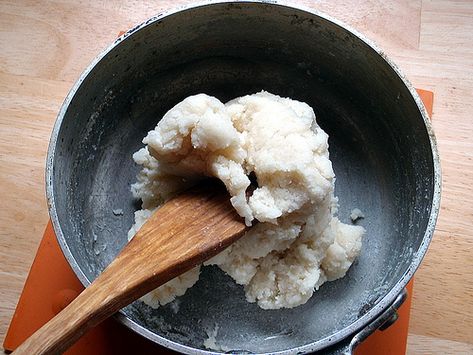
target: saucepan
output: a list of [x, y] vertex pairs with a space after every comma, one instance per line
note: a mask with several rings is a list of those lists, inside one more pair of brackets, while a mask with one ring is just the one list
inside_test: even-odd
[[[405, 294], [403, 290], [422, 260], [433, 234], [440, 198], [440, 165], [434, 135], [422, 102], [410, 83], [384, 53], [363, 36], [332, 18], [313, 10], [269, 1], [222, 1], [199, 3], [161, 14], [128, 31], [93, 61], [74, 86], [64, 102], [53, 130], [47, 161], [47, 191], [50, 213], [58, 240], [68, 261], [83, 284], [88, 285], [114, 257], [127, 241], [127, 232], [133, 222], [133, 212], [141, 206], [129, 191], [138, 171], [131, 154], [143, 146], [141, 139], [154, 127], [165, 112], [189, 95], [207, 92], [223, 101], [262, 90], [306, 102], [314, 108], [319, 123], [329, 135], [330, 154], [336, 176], [336, 194], [339, 198], [339, 218], [348, 224], [351, 209], [358, 208], [366, 216], [358, 222], [366, 228], [361, 255], [343, 279], [324, 284], [306, 304], [292, 309], [264, 310], [245, 300], [244, 290], [216, 267], [205, 267], [197, 284], [175, 302], [154, 310], [138, 300], [115, 315], [118, 321], [154, 342], [183, 353], [202, 354], [211, 351], [237, 353], [305, 353], [323, 350], [333, 352], [350, 351], [373, 330], [392, 319]], [[209, 337], [209, 330], [219, 330], [215, 336], [219, 348], [210, 351], [203, 344]]]

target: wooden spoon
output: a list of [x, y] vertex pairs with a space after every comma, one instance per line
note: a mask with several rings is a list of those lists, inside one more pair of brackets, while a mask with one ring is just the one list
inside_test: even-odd
[[215, 255], [242, 236], [247, 228], [230, 204], [228, 194], [223, 187], [214, 182], [202, 184], [186, 191], [162, 205], [141, 228], [115, 259], [90, 286], [57, 315], [37, 331], [15, 350], [14, 354], [53, 354], [63, 352], [84, 334], [87, 330], [96, 325], [136, 299]]

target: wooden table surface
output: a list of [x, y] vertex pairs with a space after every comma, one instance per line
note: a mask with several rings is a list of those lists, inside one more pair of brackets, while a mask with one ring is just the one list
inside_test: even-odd
[[[443, 186], [441, 210], [433, 241], [421, 268], [417, 271], [408, 343], [409, 353], [473, 353], [473, 142], [471, 138], [473, 125], [473, 1], [445, 1], [321, 0], [317, 1], [294, 1], [325, 12], [347, 23], [378, 43], [401, 68], [416, 87], [434, 91], [434, 125], [440, 152], [443, 175]], [[81, 72], [100, 51], [114, 40], [120, 30], [125, 30], [172, 6], [192, 3], [192, 1], [125, 1], [60, 0], [38, 1], [0, 0], [0, 199], [0, 342], [4, 336], [48, 218], [44, 187], [44, 165], [49, 136], [59, 108], [68, 91]]]

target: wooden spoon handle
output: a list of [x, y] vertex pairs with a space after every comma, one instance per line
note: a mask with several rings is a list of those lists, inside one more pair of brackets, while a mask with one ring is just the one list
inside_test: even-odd
[[17, 348], [14, 354], [56, 354], [64, 351], [88, 330], [141, 296], [215, 255], [241, 236], [247, 228], [230, 204], [228, 194], [214, 184], [205, 184], [187, 191], [166, 203], [158, 209], [125, 247], [118, 256], [91, 285], [84, 290], [76, 299]]

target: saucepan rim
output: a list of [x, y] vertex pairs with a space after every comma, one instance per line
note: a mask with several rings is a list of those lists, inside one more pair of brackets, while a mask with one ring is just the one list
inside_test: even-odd
[[[198, 8], [223, 4], [236, 3], [279, 6], [306, 12], [330, 22], [350, 32], [377, 53], [402, 81], [417, 105], [429, 137], [433, 163], [433, 195], [429, 219], [422, 242], [415, 254], [408, 269], [389, 292], [374, 306], [366, 313], [350, 325], [338, 331], [330, 336], [305, 345], [282, 351], [275, 352], [271, 354], [288, 354], [305, 353], [323, 349], [339, 342], [353, 334], [370, 323], [387, 307], [391, 304], [396, 297], [405, 287], [419, 266], [426, 252], [432, 238], [439, 211], [441, 188], [441, 171], [436, 139], [424, 105], [417, 92], [403, 73], [386, 55], [376, 44], [354, 29], [338, 20], [317, 10], [296, 4], [283, 1], [266, 1], [262, 0], [242, 1], [218, 0], [220, 1], [204, 1], [171, 9], [151, 18], [126, 32], [94, 59], [77, 80], [66, 97], [58, 113], [52, 132], [47, 155], [46, 168], [46, 191], [48, 207], [54, 230], [61, 248], [67, 260], [80, 281], [86, 286], [91, 282], [86, 276], [72, 254], [62, 230], [56, 207], [54, 195], [54, 159], [58, 138], [63, 121], [69, 106], [82, 83], [88, 76], [99, 62], [112, 50], [128, 38], [145, 27], [170, 16], [186, 11], [194, 10]], [[171, 341], [154, 333], [133, 321], [120, 311], [115, 316], [121, 323], [154, 342], [174, 350], [190, 354], [210, 354], [215, 352], [197, 349]]]

